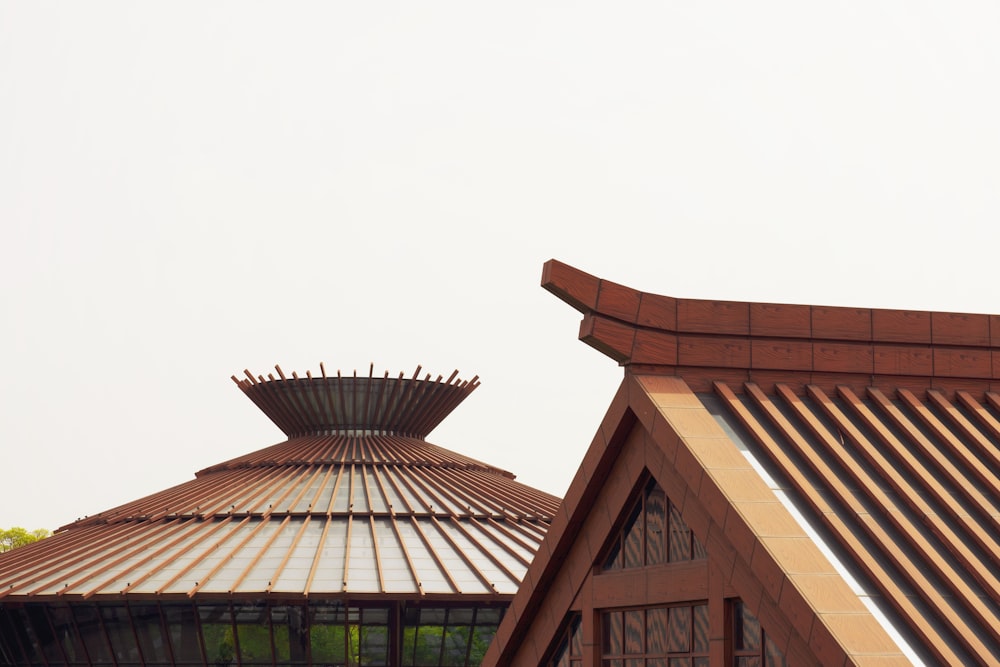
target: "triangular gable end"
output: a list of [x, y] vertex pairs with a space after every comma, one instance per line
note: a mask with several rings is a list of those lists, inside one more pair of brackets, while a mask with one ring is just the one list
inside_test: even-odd
[[[486, 656], [483, 665], [541, 665], [549, 656], [572, 612], [580, 612], [581, 667], [600, 664], [602, 614], [620, 607], [657, 607], [691, 603], [707, 604], [712, 664], [732, 653], [733, 602], [739, 600], [756, 619], [789, 664], [904, 664], [908, 661], [682, 379], [668, 376], [628, 375], [624, 380], [497, 635]], [[707, 560], [605, 572], [600, 561], [609, 540], [643, 482], [651, 476], [662, 487], [707, 551]]]

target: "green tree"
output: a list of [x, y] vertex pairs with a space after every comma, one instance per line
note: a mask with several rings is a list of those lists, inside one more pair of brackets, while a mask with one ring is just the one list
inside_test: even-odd
[[38, 529], [29, 531], [21, 527], [13, 527], [7, 530], [0, 529], [0, 553], [6, 552], [16, 548], [30, 544], [45, 538], [51, 535], [50, 531], [46, 529]]

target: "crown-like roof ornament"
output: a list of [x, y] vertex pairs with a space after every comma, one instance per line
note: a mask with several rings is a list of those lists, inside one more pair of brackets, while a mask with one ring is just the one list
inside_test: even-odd
[[381, 378], [374, 375], [372, 365], [367, 376], [344, 375], [338, 370], [335, 376], [328, 375], [322, 362], [319, 376], [315, 376], [308, 370], [304, 378], [293, 372], [289, 378], [276, 364], [274, 374], [255, 376], [245, 369], [246, 378], [231, 377], [237, 385], [289, 438], [310, 435], [397, 435], [423, 439], [479, 385], [478, 375], [467, 381], [459, 379], [457, 369], [446, 379], [440, 375], [435, 379], [429, 374], [420, 380], [422, 368], [418, 365], [411, 378], [402, 373], [392, 378], [387, 370]]

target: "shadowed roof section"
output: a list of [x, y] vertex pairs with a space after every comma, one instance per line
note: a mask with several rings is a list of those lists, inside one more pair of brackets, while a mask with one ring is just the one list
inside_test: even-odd
[[[596, 462], [613, 461], [620, 432], [632, 413], [664, 452], [677, 445], [676, 459], [658, 472], [668, 492], [684, 496], [683, 518], [697, 534], [708, 534], [708, 558], [736, 563], [729, 584], [763, 618], [794, 629], [822, 664], [898, 664], [910, 660], [936, 664], [997, 664], [1000, 652], [1000, 315], [681, 299], [637, 291], [552, 260], [543, 269], [542, 286], [584, 314], [579, 338], [625, 367], [625, 380], [527, 577], [535, 586], [522, 588], [511, 607], [525, 612], [502, 623], [492, 656], [505, 665], [518, 641], [549, 618], [533, 614], [563, 591], [561, 566], [600, 486], [594, 480]], [[848, 627], [846, 615], [831, 609], [829, 587], [810, 587], [799, 568], [809, 558], [788, 538], [785, 552], [772, 548], [775, 536], [752, 522], [731, 531], [729, 518], [743, 515], [739, 498], [745, 491], [726, 469], [714, 470], [710, 459], [729, 447], [710, 447], [716, 427], [746, 458], [765, 485], [805, 533], [839, 571], [850, 590], [900, 647], [878, 655], [864, 648], [872, 635], [856, 613], [856, 627]], [[548, 612], [558, 622], [562, 609]], [[735, 577], [741, 569], [753, 577]]]
[[406, 379], [403, 373], [392, 379], [387, 371], [383, 377], [374, 377], [370, 369], [368, 377], [342, 376], [339, 370], [334, 377], [327, 377], [324, 364], [320, 364], [321, 377], [313, 377], [309, 371], [303, 379], [293, 372], [291, 380], [286, 377], [279, 366], [274, 366], [279, 377], [269, 374], [267, 378], [245, 371], [246, 379], [232, 378], [245, 394], [289, 437], [359, 431], [424, 438], [479, 385], [478, 376], [466, 382], [459, 379], [457, 370], [445, 381], [441, 375], [434, 381], [429, 374], [421, 381], [419, 365], [411, 378]]

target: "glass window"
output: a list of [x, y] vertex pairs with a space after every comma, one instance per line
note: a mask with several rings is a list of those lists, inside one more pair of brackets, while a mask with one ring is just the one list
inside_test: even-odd
[[732, 604], [733, 632], [733, 667], [786, 667], [786, 661], [784, 655], [773, 641], [768, 637], [755, 616], [740, 600], [734, 600]]
[[618, 656], [624, 654], [624, 625], [622, 612], [618, 611], [604, 613], [604, 621], [602, 624], [602, 645], [605, 653], [614, 656]]
[[297, 605], [276, 605], [271, 607], [271, 621], [276, 659], [279, 663], [294, 664], [306, 664], [308, 637], [305, 607]]
[[48, 607], [51, 621], [65, 658], [70, 663], [83, 663], [87, 661], [86, 654], [74, 628], [72, 613], [68, 605], [52, 605]]
[[225, 665], [235, 662], [236, 651], [234, 630], [231, 610], [228, 604], [218, 605], [209, 605], [203, 604], [198, 606], [203, 641], [206, 658], [210, 664]]
[[[14, 609], [0, 607], [0, 664], [115, 664], [125, 667], [144, 665], [253, 665], [276, 664], [286, 667], [309, 664], [337, 665], [341, 667], [380, 667], [388, 665], [398, 644], [393, 632], [401, 632], [399, 647], [403, 667], [479, 667], [505, 610], [505, 605], [409, 607], [401, 603], [402, 623], [397, 630], [395, 606], [381, 605], [346, 607], [336, 601], [315, 600], [307, 605], [249, 601], [192, 603], [180, 601], [138, 601], [125, 604], [59, 603], [30, 604]], [[574, 656], [580, 653], [582, 643], [578, 631], [572, 636]]]
[[45, 629], [48, 623], [43, 612], [39, 618], [37, 613], [38, 607], [30, 604], [27, 608], [12, 609], [13, 622], [18, 631], [18, 635], [15, 639], [27, 653], [31, 665], [45, 665], [45, 659], [37, 650], [50, 633]]
[[357, 664], [375, 667], [388, 665], [388, 636], [388, 609], [360, 609], [356, 623], [351, 629], [358, 634], [358, 654]]
[[578, 611], [569, 615], [563, 629], [557, 636], [555, 641], [556, 647], [551, 657], [546, 663], [547, 667], [580, 667], [582, 663], [582, 646], [581, 615]]
[[691, 647], [692, 623], [691, 624], [692, 612], [691, 607], [684, 606], [668, 608], [668, 653], [681, 653], [690, 651]]
[[21, 649], [22, 643], [17, 635], [23, 632], [23, 627], [18, 621], [14, 609], [6, 609], [0, 605], [0, 658], [10, 664], [16, 664], [16, 661], [22, 656]]
[[345, 664], [347, 652], [346, 639], [346, 625], [345, 608], [334, 602], [326, 604], [312, 604], [309, 608], [309, 633], [312, 658], [315, 663], [328, 664]]
[[644, 630], [645, 616], [645, 610], [630, 610], [623, 612], [624, 646], [624, 653], [628, 655], [636, 655], [644, 653], [644, 640], [645, 634]]
[[28, 605], [23, 609], [29, 620], [29, 634], [34, 636], [34, 641], [43, 651], [45, 660], [49, 662], [62, 662], [62, 657], [56, 644], [53, 629], [49, 622], [49, 618], [43, 605]]
[[663, 537], [666, 520], [666, 509], [668, 502], [664, 493], [659, 487], [655, 487], [647, 494], [646, 505], [646, 564], [653, 564], [667, 562], [666, 554], [663, 547]]
[[256, 604], [234, 604], [233, 609], [233, 615], [235, 623], [241, 663], [246, 664], [273, 664], [271, 645], [271, 638], [268, 609], [262, 602]]
[[112, 664], [112, 659], [111, 653], [97, 607], [93, 605], [71, 605], [75, 618], [76, 624], [92, 664]]
[[[477, 667], [482, 664], [485, 655], [496, 633], [498, 625], [502, 619], [506, 606], [497, 607], [478, 607], [474, 609], [472, 632], [470, 643], [468, 663], [469, 667]], [[579, 639], [579, 632], [576, 637]]]
[[111, 643], [115, 660], [118, 665], [140, 665], [141, 661], [132, 628], [128, 611], [124, 606], [114, 605], [106, 605], [99, 608], [106, 631]]
[[630, 510], [622, 527], [610, 544], [603, 560], [605, 570], [640, 567], [668, 562], [679, 562], [704, 559], [706, 555], [704, 547], [683, 520], [678, 507], [670, 502], [663, 489], [651, 479]]
[[422, 667], [439, 664], [443, 640], [446, 610], [442, 608], [414, 608], [412, 612], [412, 627], [409, 613], [406, 618], [407, 626], [403, 632], [409, 641], [403, 641], [406, 647], [404, 651], [403, 664], [418, 667]]
[[693, 604], [618, 611], [608, 611], [602, 614], [602, 667], [708, 667], [709, 645], [707, 637], [707, 604]]
[[427, 607], [414, 606], [404, 609], [403, 620], [402, 663], [405, 667], [427, 667], [441, 665], [452, 667], [461, 667], [480, 664], [499, 623], [500, 617], [497, 608], [449, 607]]
[[672, 562], [691, 560], [691, 531], [681, 517], [678, 508], [671, 503], [669, 515], [669, 560]]
[[162, 603], [161, 610], [169, 635], [170, 645], [175, 663], [179, 665], [202, 665], [202, 651], [198, 633], [198, 626], [194, 607], [190, 604]]
[[644, 530], [644, 516], [641, 504], [635, 508], [627, 521], [623, 530], [623, 568], [630, 568], [640, 567], [644, 564], [643, 559], [643, 547], [645, 539]]
[[129, 609], [142, 657], [146, 664], [157, 665], [167, 665], [171, 663], [162, 629], [159, 610], [156, 604], [130, 604]]
[[668, 609], [664, 608], [653, 608], [646, 610], [646, 628], [647, 648], [649, 653], [659, 655], [667, 652], [667, 627]]
[[693, 651], [697, 653], [708, 653], [710, 644], [709, 641], [709, 621], [708, 604], [698, 605], [693, 607], [693, 624], [692, 647]]
[[734, 606], [734, 624], [733, 643], [735, 651], [759, 651], [761, 646], [761, 629], [758, 621], [741, 601], [735, 601]]

